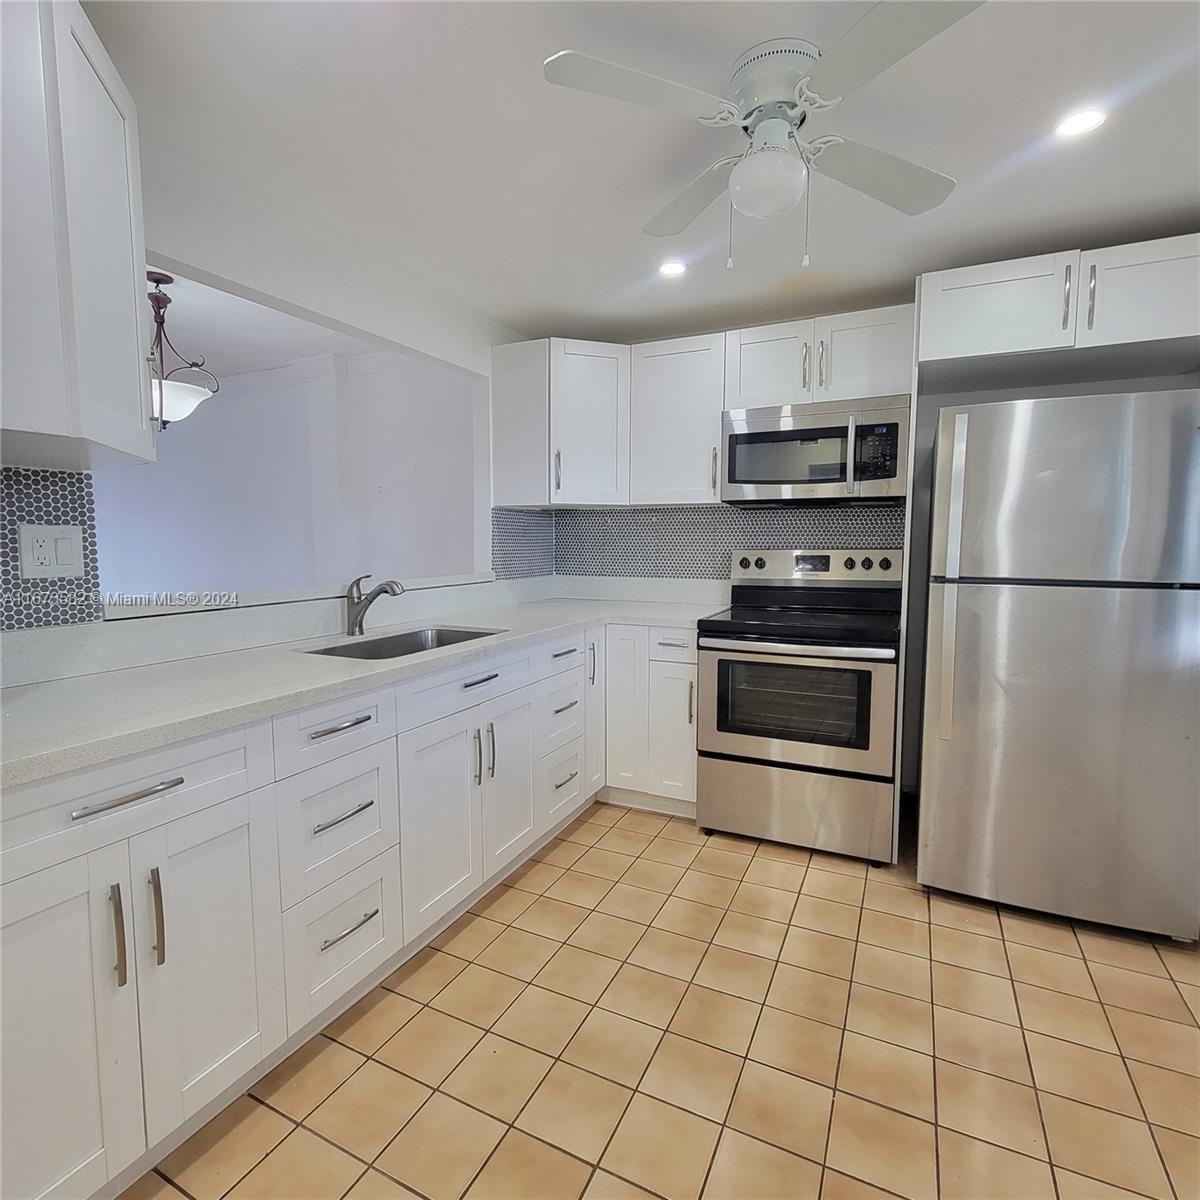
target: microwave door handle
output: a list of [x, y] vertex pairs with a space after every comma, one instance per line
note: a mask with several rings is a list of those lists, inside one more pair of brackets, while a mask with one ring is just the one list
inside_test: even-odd
[[852, 415], [848, 417], [847, 436], [846, 491], [848, 495], [856, 495], [858, 488], [855, 471], [857, 452], [857, 417]]

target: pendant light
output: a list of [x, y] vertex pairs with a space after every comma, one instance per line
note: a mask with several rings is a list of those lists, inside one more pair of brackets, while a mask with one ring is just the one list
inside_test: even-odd
[[[219, 381], [204, 365], [204, 355], [195, 360], [186, 359], [176, 348], [166, 333], [165, 322], [166, 309], [173, 302], [162, 286], [174, 283], [173, 277], [162, 272], [147, 270], [147, 281], [154, 285], [148, 296], [154, 315], [155, 332], [148, 360], [152, 371], [152, 417], [159, 429], [164, 429], [173, 422], [185, 419], [204, 401], [219, 390]], [[171, 377], [186, 371], [197, 372], [203, 382], [189, 382]], [[166, 369], [166, 354], [168, 349], [181, 364], [170, 370]]]

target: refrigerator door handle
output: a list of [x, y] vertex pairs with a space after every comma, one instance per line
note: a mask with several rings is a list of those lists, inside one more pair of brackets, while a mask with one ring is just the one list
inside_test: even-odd
[[954, 416], [945, 556], [945, 576], [949, 579], [955, 579], [959, 576], [962, 533], [968, 424], [968, 412], [959, 412]]
[[957, 584], [946, 584], [943, 591], [942, 638], [940, 671], [939, 738], [946, 741], [951, 740], [953, 722], [958, 589]]

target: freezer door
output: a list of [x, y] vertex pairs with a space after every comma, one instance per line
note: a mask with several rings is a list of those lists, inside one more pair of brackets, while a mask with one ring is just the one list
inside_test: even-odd
[[918, 872], [922, 884], [1086, 920], [1192, 938], [1200, 931], [1200, 590], [934, 584], [930, 594]]
[[931, 573], [935, 578], [1084, 581], [1198, 582], [1200, 572], [1200, 390], [1171, 391], [1008, 401], [944, 409], [939, 418], [933, 518]]

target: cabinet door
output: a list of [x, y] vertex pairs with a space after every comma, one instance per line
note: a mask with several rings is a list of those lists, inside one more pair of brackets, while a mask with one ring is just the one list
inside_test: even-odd
[[551, 339], [550, 364], [551, 393], [550, 414], [552, 457], [551, 499], [558, 504], [623, 504], [629, 501], [630, 347], [602, 343]]
[[597, 626], [587, 630], [586, 638], [585, 735], [585, 768], [584, 795], [588, 799], [606, 784], [606, 655], [605, 626]]
[[480, 785], [483, 773], [483, 749], [478, 706], [404, 733], [398, 739], [401, 871], [405, 941], [410, 942], [483, 883]]
[[726, 372], [724, 408], [735, 409], [788, 405], [809, 402], [812, 398], [814, 362], [814, 321], [806, 320], [732, 331], [726, 334]]
[[912, 388], [914, 305], [906, 305], [821, 317], [815, 319], [816, 375], [813, 397], [816, 402], [893, 395], [910, 392]]
[[480, 706], [477, 714], [483, 738], [485, 759], [482, 788], [483, 873], [485, 878], [490, 877], [530, 845], [539, 832], [534, 799], [534, 760], [533, 746], [539, 687], [532, 686]]
[[136, 963], [140, 1006], [148, 1142], [156, 1143], [259, 1062], [284, 1040], [286, 1028], [280, 905], [272, 804], [269, 792], [246, 794], [137, 836], [130, 841]]
[[606, 711], [607, 785], [643, 791], [647, 782], [649, 681], [648, 629], [643, 626], [612, 625], [606, 630]]
[[128, 843], [123, 841], [4, 885], [0, 890], [3, 921], [0, 937], [3, 977], [0, 1024], [3, 1057], [0, 1192], [4, 1197], [88, 1197], [145, 1150], [136, 980], [134, 970]]
[[654, 661], [649, 664], [649, 756], [647, 792], [688, 801], [695, 801], [696, 761], [695, 703], [696, 699], [696, 667], [690, 664]]
[[630, 501], [635, 504], [700, 504], [720, 502], [718, 467], [724, 387], [724, 334], [711, 334], [632, 346]]
[[1076, 311], [1080, 287], [1078, 250], [926, 274], [921, 280], [919, 355], [922, 361], [1067, 347], [1075, 343]]
[[1094, 346], [1200, 335], [1200, 233], [1082, 253], [1080, 267], [1080, 313], [1077, 324], [1076, 346]]

